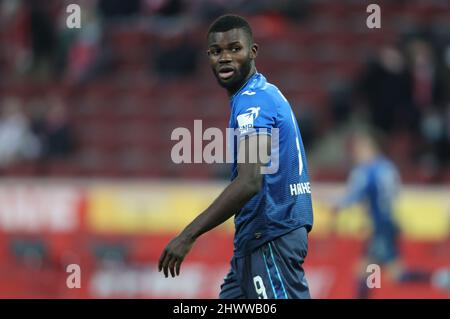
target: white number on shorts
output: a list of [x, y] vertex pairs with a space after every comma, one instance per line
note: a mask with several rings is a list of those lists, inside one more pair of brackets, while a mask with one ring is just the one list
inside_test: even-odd
[[266, 291], [262, 278], [259, 276], [255, 276], [253, 279], [255, 287], [256, 292], [258, 296], [258, 299], [268, 299]]

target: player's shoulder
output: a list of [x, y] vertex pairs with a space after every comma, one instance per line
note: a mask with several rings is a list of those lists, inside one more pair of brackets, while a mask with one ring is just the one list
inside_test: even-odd
[[395, 163], [391, 160], [384, 156], [380, 156], [376, 162], [376, 166], [381, 170], [385, 170], [396, 171], [397, 169]]
[[260, 106], [264, 108], [269, 106], [278, 105], [279, 101], [279, 96], [276, 89], [272, 88], [270, 84], [266, 86], [253, 88], [247, 88], [240, 92], [236, 98], [237, 100], [237, 104], [245, 106], [252, 105], [256, 105]]
[[239, 102], [254, 101], [265, 101], [273, 99], [273, 95], [264, 88], [262, 87], [258, 87], [256, 88], [247, 88], [238, 94], [237, 98]]
[[361, 165], [357, 165], [352, 168], [350, 174], [354, 176], [357, 176], [368, 175], [370, 171], [370, 167], [369, 166], [364, 164], [359, 164]]
[[399, 172], [397, 168], [397, 167], [393, 161], [383, 156], [380, 156], [374, 163], [371, 168], [372, 175], [373, 175], [376, 180], [380, 179], [380, 178], [384, 179], [389, 177], [391, 178], [395, 178], [399, 177]]

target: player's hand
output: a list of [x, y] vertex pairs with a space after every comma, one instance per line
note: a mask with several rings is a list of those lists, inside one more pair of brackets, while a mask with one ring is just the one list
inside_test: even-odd
[[195, 240], [181, 234], [180, 235], [172, 239], [170, 243], [166, 247], [162, 253], [159, 260], [158, 267], [159, 272], [163, 271], [166, 278], [168, 277], [168, 273], [170, 270], [171, 277], [179, 276], [181, 264], [187, 254], [190, 250]]

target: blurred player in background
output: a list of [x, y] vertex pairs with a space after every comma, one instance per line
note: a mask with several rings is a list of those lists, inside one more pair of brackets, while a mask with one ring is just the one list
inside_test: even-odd
[[361, 202], [367, 205], [373, 228], [373, 232], [368, 244], [361, 264], [358, 282], [358, 298], [369, 298], [369, 289], [366, 282], [367, 276], [366, 267], [370, 264], [385, 266], [390, 279], [399, 282], [429, 282], [430, 274], [420, 271], [413, 271], [405, 269], [400, 260], [398, 239], [400, 230], [396, 222], [394, 214], [394, 205], [400, 191], [401, 179], [395, 164], [381, 153], [381, 135], [369, 130], [359, 130], [351, 136], [351, 156], [355, 166], [350, 173], [347, 192], [342, 201], [334, 207], [332, 211], [337, 212], [354, 204]]
[[[234, 255], [231, 262], [231, 269], [221, 287], [220, 297], [225, 299], [258, 298], [284, 299], [291, 298], [310, 298], [309, 289], [302, 266], [308, 250], [308, 232], [312, 229], [313, 220], [311, 193], [304, 149], [296, 119], [289, 103], [276, 86], [267, 82], [265, 77], [255, 69], [255, 61], [259, 47], [253, 41], [252, 31], [246, 20], [236, 15], [226, 15], [217, 19], [208, 30], [208, 54], [211, 68], [220, 85], [227, 90], [230, 100], [231, 114], [229, 126], [240, 134], [233, 137], [241, 143], [234, 143], [234, 159], [232, 167], [232, 181], [212, 204], [167, 245], [160, 258], [159, 267], [167, 277], [169, 270], [172, 276], [179, 275], [181, 263], [198, 237], [235, 215]], [[256, 163], [247, 160], [260, 153], [259, 149], [270, 150], [280, 163], [277, 171], [262, 175], [261, 168], [268, 168], [269, 159], [260, 157]], [[275, 133], [280, 137], [276, 155], [272, 148]]]

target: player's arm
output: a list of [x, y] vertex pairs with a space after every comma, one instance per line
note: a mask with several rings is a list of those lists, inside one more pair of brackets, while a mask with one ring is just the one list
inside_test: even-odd
[[[261, 173], [262, 166], [269, 164], [271, 144], [270, 136], [266, 135], [253, 135], [247, 137], [245, 143], [241, 142], [239, 146], [238, 157], [240, 159], [238, 166], [238, 175], [222, 192], [214, 202], [203, 212], [199, 215], [176, 237], [169, 243], [162, 253], [158, 265], [159, 271], [163, 270], [167, 278], [169, 270], [172, 277], [179, 275], [181, 263], [191, 248], [196, 239], [203, 234], [221, 224], [227, 220], [236, 213], [255, 195], [259, 192], [262, 186], [263, 176]], [[257, 159], [255, 163], [249, 162], [252, 158]], [[260, 147], [263, 151], [259, 152]]]
[[366, 173], [360, 169], [355, 169], [351, 174], [349, 178], [346, 194], [345, 194], [344, 198], [333, 207], [333, 211], [337, 212], [358, 202], [362, 201], [365, 197], [367, 192], [368, 184], [368, 177]]

